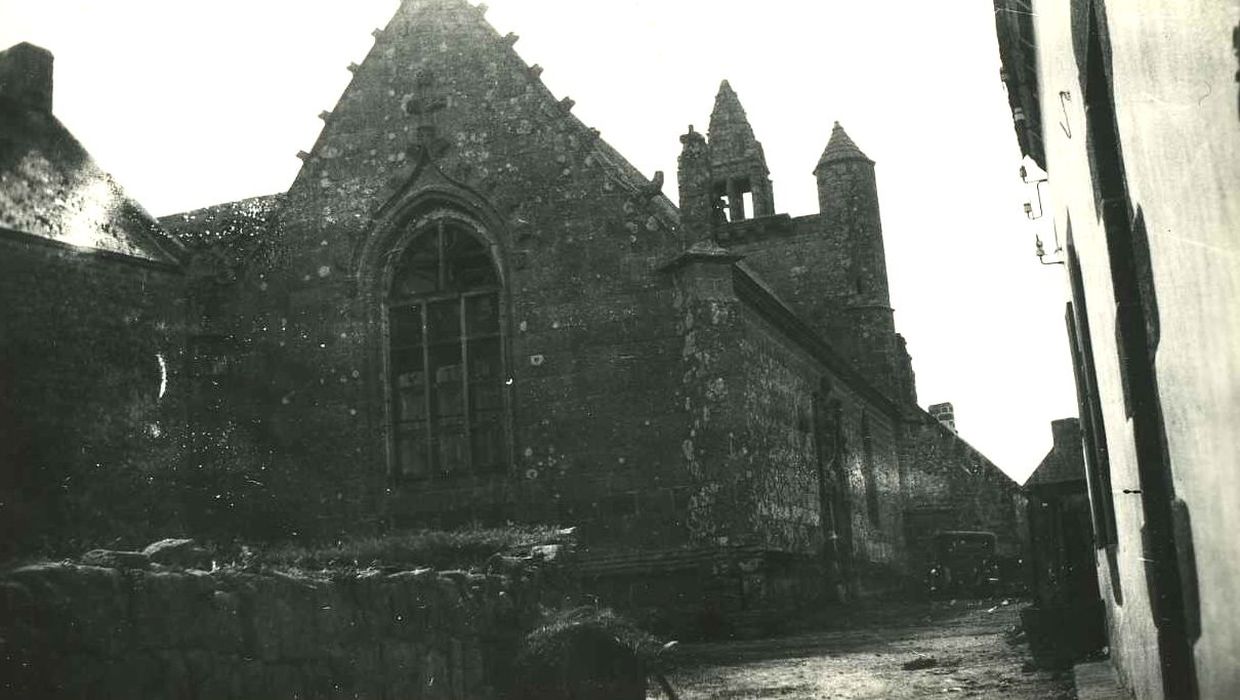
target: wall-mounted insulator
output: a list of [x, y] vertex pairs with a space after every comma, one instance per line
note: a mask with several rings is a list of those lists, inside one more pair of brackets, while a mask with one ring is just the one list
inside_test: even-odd
[[330, 111], [325, 110], [318, 113], [318, 118], [324, 121], [327, 121], [331, 115]]
[[502, 43], [506, 45], [511, 47], [519, 40], [519, 36], [512, 32], [510, 32], [501, 39]]
[[558, 102], [562, 108], [566, 111], [571, 111], [575, 105], [575, 101], [569, 97], [565, 97]]
[[297, 155], [296, 153], [297, 158], [303, 161], [307, 161], [310, 157], [310, 154], [304, 151], [298, 151]]
[[544, 70], [539, 64], [535, 64], [530, 66], [529, 70], [531, 74], [534, 78], [540, 77]]
[[347, 68], [348, 71], [355, 73], [358, 69], [360, 66], [356, 63], [350, 63]]

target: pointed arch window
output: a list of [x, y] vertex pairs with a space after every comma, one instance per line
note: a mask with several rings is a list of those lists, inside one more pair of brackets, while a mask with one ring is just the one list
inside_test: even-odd
[[395, 474], [399, 480], [413, 480], [502, 471], [506, 466], [500, 290], [500, 280], [489, 248], [466, 223], [444, 217], [422, 223], [396, 265], [388, 301], [389, 378], [391, 403], [389, 411], [394, 435]]

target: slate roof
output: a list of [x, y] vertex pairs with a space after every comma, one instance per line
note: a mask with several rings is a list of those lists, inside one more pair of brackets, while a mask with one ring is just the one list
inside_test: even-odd
[[166, 234], [156, 220], [139, 204], [128, 196], [114, 179], [100, 168], [86, 150], [52, 114], [0, 95], [0, 227], [64, 243], [116, 253], [157, 262], [177, 263], [181, 246]]
[[[1055, 443], [1034, 472], [1030, 476], [1023, 485], [1027, 488], [1085, 480], [1083, 448], [1080, 441], [1079, 422], [1073, 430], [1066, 430], [1061, 434], [1057, 429]], [[1057, 425], [1067, 421], [1056, 421]]]
[[187, 246], [193, 246], [237, 239], [258, 237], [265, 233], [284, 199], [282, 193], [249, 198], [162, 217], [158, 220], [170, 233]]
[[819, 160], [819, 166], [828, 163], [850, 160], [861, 160], [869, 163], [873, 163], [850, 138], [838, 121], [836, 121], [826, 147]]
[[920, 406], [916, 406], [917, 417], [923, 424], [931, 426], [945, 437], [949, 437], [957, 441], [966, 450], [978, 458], [978, 466], [984, 472], [988, 472], [998, 475], [1013, 487], [1019, 487], [1018, 483], [984, 454], [965, 439], [956, 431], [945, 424]]

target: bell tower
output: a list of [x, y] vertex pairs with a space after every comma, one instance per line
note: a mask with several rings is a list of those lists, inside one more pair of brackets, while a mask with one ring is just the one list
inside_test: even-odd
[[762, 147], [755, 137], [744, 109], [728, 81], [723, 80], [716, 96], [707, 134], [711, 175], [711, 198], [717, 208], [726, 213], [727, 222], [774, 215], [775, 211], [770, 178]]

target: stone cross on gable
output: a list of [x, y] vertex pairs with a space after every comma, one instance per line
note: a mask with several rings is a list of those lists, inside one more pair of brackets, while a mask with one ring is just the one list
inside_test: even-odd
[[447, 99], [442, 92], [433, 73], [425, 68], [418, 68], [415, 74], [413, 93], [405, 97], [402, 104], [404, 111], [413, 117], [416, 126], [414, 140], [410, 148], [410, 154], [416, 158], [437, 159], [446, 149], [448, 142], [438, 135], [436, 114], [447, 106]]

